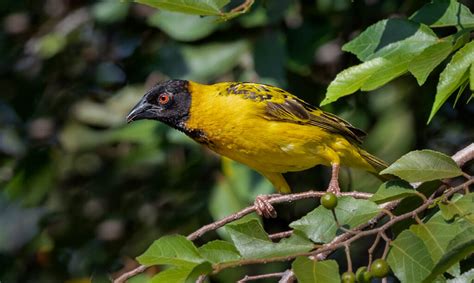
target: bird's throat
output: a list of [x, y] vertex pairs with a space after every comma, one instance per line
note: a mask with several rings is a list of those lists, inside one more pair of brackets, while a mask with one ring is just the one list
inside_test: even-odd
[[211, 147], [213, 143], [212, 142], [208, 137], [208, 135], [201, 129], [192, 129], [186, 126], [186, 124], [183, 120], [183, 122], [177, 123], [171, 126], [180, 131], [184, 133], [191, 138], [197, 142], [201, 144], [206, 145]]

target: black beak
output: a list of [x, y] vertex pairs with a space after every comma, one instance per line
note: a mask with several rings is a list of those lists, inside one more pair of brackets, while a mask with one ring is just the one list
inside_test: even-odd
[[129, 113], [126, 118], [128, 124], [134, 121], [145, 119], [155, 119], [157, 118], [156, 111], [153, 111], [153, 105], [147, 102], [145, 98], [143, 98]]

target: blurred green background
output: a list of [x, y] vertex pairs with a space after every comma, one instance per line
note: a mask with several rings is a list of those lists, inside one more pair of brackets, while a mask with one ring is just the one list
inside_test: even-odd
[[[0, 282], [77, 282], [100, 281], [134, 266], [133, 258], [141, 253], [159, 236], [173, 233], [188, 234], [201, 226], [250, 204], [257, 194], [273, 192], [271, 185], [246, 167], [219, 158], [180, 133], [154, 121], [141, 121], [126, 126], [124, 117], [147, 89], [156, 83], [169, 78], [189, 79], [204, 83], [223, 81], [252, 81], [268, 83], [284, 88], [315, 105], [323, 99], [326, 87], [339, 71], [358, 62], [355, 56], [341, 52], [339, 47], [368, 26], [383, 18], [409, 15], [423, 5], [425, 1], [368, 0], [364, 1], [336, 0], [305, 1], [301, 0], [256, 1], [249, 13], [227, 22], [218, 22], [213, 18], [158, 11], [142, 5], [116, 1], [31, 0], [27, 1], [3, 1], [0, 8]], [[411, 149], [430, 148], [451, 154], [473, 141], [474, 104], [466, 104], [467, 96], [463, 96], [453, 110], [453, 99], [445, 104], [430, 125], [425, 125], [433, 102], [438, 76], [436, 72], [421, 89], [413, 77], [405, 76], [376, 91], [350, 96], [324, 108], [343, 117], [369, 133], [363, 146], [390, 163]], [[310, 210], [315, 205], [311, 200], [277, 206], [280, 217], [276, 220], [264, 220], [268, 233], [285, 230], [289, 222]], [[315, 168], [305, 172], [286, 174], [294, 191], [325, 188], [329, 178], [328, 168]], [[344, 170], [342, 174], [343, 188], [373, 192], [379, 182], [364, 173]], [[285, 268], [285, 263], [228, 270], [211, 280], [218, 282], [231, 282], [259, 268], [269, 270]], [[357, 265], [357, 249], [368, 249], [360, 244], [352, 253]], [[473, 10], [474, 2], [461, 1]], [[218, 236], [210, 233], [204, 241]]]

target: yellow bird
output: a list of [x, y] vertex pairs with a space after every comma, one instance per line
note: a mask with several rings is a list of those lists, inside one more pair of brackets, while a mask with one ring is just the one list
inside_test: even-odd
[[[268, 85], [252, 83], [226, 82], [206, 85], [184, 80], [169, 80], [152, 87], [126, 117], [128, 122], [143, 119], [157, 120], [183, 132], [193, 139], [219, 154], [249, 166], [267, 178], [279, 193], [291, 193], [290, 188], [282, 174], [291, 171], [301, 171], [321, 164], [332, 167], [332, 176], [327, 190], [339, 195], [338, 177], [340, 165], [359, 168], [375, 173], [387, 167], [384, 162], [360, 148], [361, 141], [365, 133], [344, 120], [309, 104], [284, 90]], [[263, 196], [256, 200], [259, 214], [270, 216], [274, 214]]]

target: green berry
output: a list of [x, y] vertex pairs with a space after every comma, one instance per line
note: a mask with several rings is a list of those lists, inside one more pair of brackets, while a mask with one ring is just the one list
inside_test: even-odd
[[382, 259], [377, 259], [372, 263], [371, 268], [371, 273], [372, 273], [374, 277], [381, 278], [382, 278], [386, 277], [390, 270], [390, 269], [386, 261]]
[[358, 283], [369, 283], [371, 280], [372, 276], [371, 272], [366, 269], [368, 268], [364, 266], [359, 268], [358, 269], [356, 272], [356, 278]]
[[335, 194], [328, 192], [329, 193], [325, 193], [321, 198], [321, 204], [327, 209], [334, 209], [337, 205], [338, 200]]
[[341, 277], [341, 282], [344, 283], [355, 283], [356, 281], [356, 277], [354, 273], [352, 272], [346, 271], [348, 272], [343, 273]]

